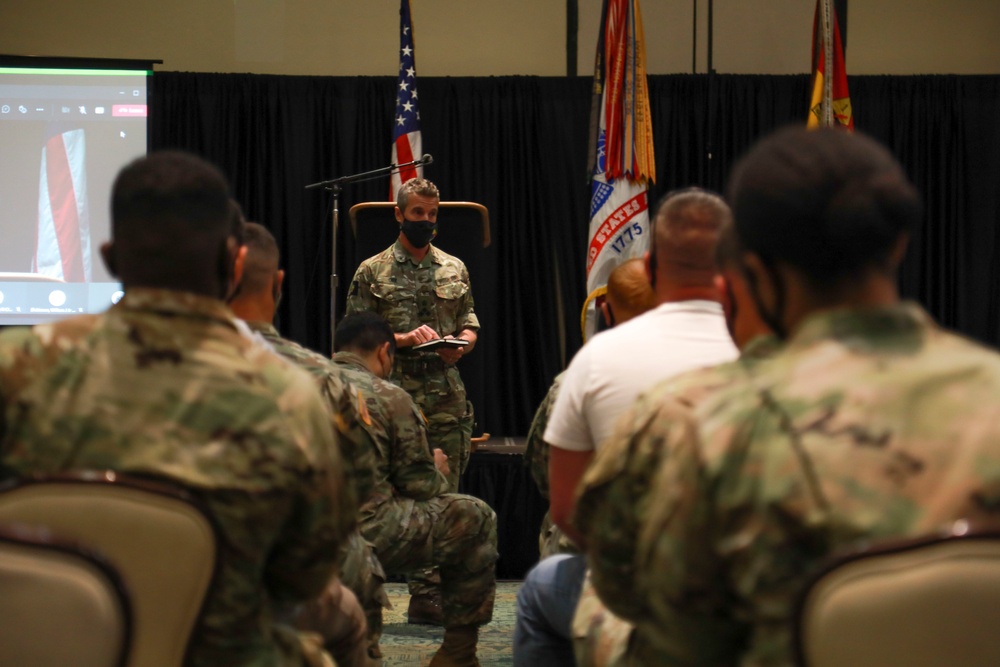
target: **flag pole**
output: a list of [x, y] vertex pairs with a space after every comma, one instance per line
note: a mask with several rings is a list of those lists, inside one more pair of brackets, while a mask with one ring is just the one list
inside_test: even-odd
[[333, 198], [331, 225], [332, 229], [331, 240], [331, 264], [330, 287], [330, 343], [331, 357], [333, 353], [333, 344], [337, 322], [337, 292], [339, 285], [339, 279], [337, 273], [337, 245], [339, 222], [339, 203], [343, 185], [339, 183], [329, 185]]
[[834, 121], [832, 104], [833, 96], [833, 82], [835, 74], [834, 51], [834, 35], [832, 13], [832, 0], [821, 0], [821, 20], [824, 60], [825, 67], [821, 108], [822, 127], [833, 127]]
[[692, 30], [692, 74], [697, 74], [697, 42], [698, 32], [697, 28], [698, 18], [698, 0], [692, 0], [693, 9]]

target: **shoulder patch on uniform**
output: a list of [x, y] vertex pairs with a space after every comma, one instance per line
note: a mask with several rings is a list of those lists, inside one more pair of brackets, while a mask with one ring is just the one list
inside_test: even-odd
[[363, 422], [368, 426], [372, 426], [372, 420], [362, 391], [359, 388], [357, 392], [359, 408]]

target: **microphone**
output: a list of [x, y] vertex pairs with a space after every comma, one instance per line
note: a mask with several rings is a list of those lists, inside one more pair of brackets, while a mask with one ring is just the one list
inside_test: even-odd
[[391, 164], [387, 167], [356, 174], [323, 181], [304, 186], [307, 189], [322, 187], [329, 189], [331, 186], [370, 180], [385, 175], [398, 173], [403, 168], [415, 167], [433, 164], [433, 157], [429, 154], [423, 154], [421, 158], [399, 165], [395, 164]]

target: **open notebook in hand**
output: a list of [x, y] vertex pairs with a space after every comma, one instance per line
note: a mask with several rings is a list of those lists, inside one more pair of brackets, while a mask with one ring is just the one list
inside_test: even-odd
[[431, 350], [443, 347], [450, 347], [455, 348], [464, 347], [468, 345], [470, 342], [464, 339], [450, 338], [439, 338], [415, 345], [410, 349], [417, 350]]

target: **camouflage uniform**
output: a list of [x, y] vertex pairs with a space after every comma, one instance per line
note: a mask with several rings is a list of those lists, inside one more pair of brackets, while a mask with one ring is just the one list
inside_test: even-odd
[[[426, 323], [441, 336], [456, 335], [464, 329], [479, 330], [468, 273], [462, 261], [431, 245], [426, 256], [417, 264], [398, 240], [393, 246], [362, 263], [355, 274], [347, 300], [347, 314], [371, 310], [386, 318], [395, 333], [406, 333]], [[458, 369], [453, 365], [446, 365], [436, 352], [399, 348], [391, 380], [408, 392], [428, 419], [428, 438], [432, 448], [440, 448], [448, 455], [451, 472], [448, 479], [450, 492], [458, 491], [458, 478], [468, 465], [474, 417]]]
[[[641, 610], [631, 605], [641, 597], [638, 589], [634, 546], [656, 498], [652, 489], [653, 479], [666, 453], [663, 440], [646, 437], [649, 427], [666, 419], [660, 408], [669, 399], [691, 409], [721, 392], [749, 387], [752, 370], [757, 364], [775, 354], [779, 346], [778, 338], [763, 335], [750, 342], [736, 361], [692, 371], [664, 380], [643, 394], [616, 425], [615, 433], [597, 452], [582, 482], [576, 513], [578, 527], [588, 539], [588, 554], [591, 570], [582, 590], [573, 625], [573, 634], [578, 665], [620, 665], [633, 626], [609, 610], [617, 610], [631, 618]], [[598, 597], [594, 582], [599, 580], [602, 597]]]
[[374, 492], [361, 507], [361, 527], [363, 535], [374, 544], [378, 558], [389, 573], [407, 574], [435, 565], [440, 568], [442, 602], [445, 626], [482, 625], [491, 621], [495, 591], [494, 566], [497, 556], [496, 514], [483, 501], [466, 495], [447, 493], [448, 481], [436, 468], [427, 443], [423, 417], [409, 396], [397, 386], [375, 377], [356, 354], [340, 352], [334, 358], [352, 383], [364, 392], [373, 422], [385, 435], [376, 439], [379, 462]]
[[[338, 366], [330, 359], [281, 336], [270, 322], [245, 322], [250, 329], [261, 336], [275, 351], [309, 373], [317, 383], [330, 410], [342, 457], [345, 462], [346, 478], [352, 482], [358, 499], [368, 498], [373, 489], [376, 465], [376, 454], [370, 417], [361, 392], [347, 382]], [[340, 577], [344, 585], [353, 591], [364, 609], [368, 625], [369, 652], [372, 658], [380, 655], [378, 645], [382, 630], [382, 608], [392, 608], [383, 587], [386, 575], [371, 546], [357, 530], [349, 537], [340, 570]]]
[[133, 288], [121, 302], [102, 315], [78, 317], [29, 329], [11, 329], [0, 334], [0, 476], [22, 475], [80, 469], [107, 469], [165, 478], [191, 490], [208, 505], [221, 531], [218, 575], [193, 638], [190, 665], [295, 666], [303, 664], [303, 645], [294, 630], [272, 623], [270, 603], [302, 602], [320, 594], [335, 570], [337, 552], [355, 525], [356, 507], [342, 477], [342, 466], [326, 410], [309, 377], [240, 333], [232, 313], [218, 300], [183, 293]]
[[1000, 498], [1000, 355], [938, 328], [918, 307], [905, 304], [881, 309], [829, 312], [809, 318], [789, 341], [784, 352], [753, 369], [753, 391], [725, 391], [689, 411], [676, 404], [676, 419], [651, 423], [642, 439], [663, 440], [672, 454], [659, 466], [652, 493], [658, 500], [637, 543], [638, 581], [647, 613], [637, 621], [636, 640], [630, 648], [637, 661], [649, 663], [649, 656], [668, 656], [671, 663], [791, 665], [790, 628], [794, 601], [806, 577], [833, 552], [858, 542], [931, 533], [959, 518], [985, 522], [996, 518]]
[[[537, 409], [528, 432], [524, 456], [524, 460], [543, 498], [549, 499], [549, 483], [548, 474], [549, 446], [543, 438], [561, 382], [565, 374], [565, 371], [556, 376], [545, 397]], [[547, 511], [542, 522], [539, 538], [540, 560], [559, 553], [577, 553], [580, 549], [551, 521], [551, 513]]]

